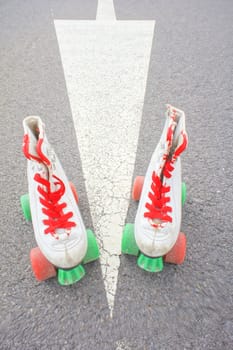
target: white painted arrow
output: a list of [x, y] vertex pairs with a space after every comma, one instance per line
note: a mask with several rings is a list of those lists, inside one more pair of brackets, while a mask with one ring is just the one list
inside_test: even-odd
[[79, 21], [55, 20], [55, 25], [75, 127], [93, 223], [96, 235], [101, 247], [101, 265], [111, 316], [113, 310], [117, 281], [122, 232], [127, 212], [130, 196], [131, 185], [136, 153], [146, 85], [147, 75], [154, 29], [154, 21], [115, 21], [114, 8], [110, 1], [105, 0], [98, 4], [97, 21]]

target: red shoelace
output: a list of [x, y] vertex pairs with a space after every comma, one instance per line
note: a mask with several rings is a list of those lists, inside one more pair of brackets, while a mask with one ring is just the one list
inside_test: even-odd
[[39, 199], [43, 207], [42, 212], [49, 218], [42, 222], [48, 227], [44, 231], [45, 234], [51, 233], [50, 234], [54, 235], [56, 229], [61, 228], [67, 229], [67, 233], [70, 228], [77, 225], [73, 222], [68, 220], [74, 215], [71, 211], [65, 214], [64, 214], [63, 210], [67, 207], [67, 203], [58, 203], [61, 198], [65, 192], [65, 187], [63, 182], [57, 177], [53, 174], [53, 178], [57, 181], [53, 184], [59, 188], [51, 193], [51, 185], [49, 181], [41, 177], [41, 175], [37, 173], [34, 177], [34, 180], [42, 186], [38, 186], [37, 189], [41, 196]]
[[[151, 190], [148, 195], [148, 196], [152, 203], [146, 203], [146, 208], [148, 211], [144, 213], [144, 217], [149, 219], [150, 223], [153, 227], [158, 228], [163, 227], [165, 222], [172, 222], [172, 217], [168, 214], [172, 212], [172, 207], [167, 204], [170, 202], [170, 197], [167, 195], [170, 191], [170, 186], [166, 186], [166, 182], [161, 179], [170, 178], [174, 169], [174, 164], [179, 155], [186, 149], [187, 145], [187, 134], [182, 131], [181, 134], [183, 137], [183, 141], [179, 147], [175, 151], [171, 158], [165, 154], [164, 158], [165, 162], [161, 177], [154, 172], [153, 171], [152, 178]], [[152, 220], [159, 220], [159, 223], [156, 223]]]
[[172, 211], [171, 207], [166, 204], [170, 201], [170, 197], [166, 196], [167, 193], [170, 192], [170, 186], [167, 186], [163, 184], [159, 176], [154, 172], [153, 171], [152, 178], [151, 190], [148, 195], [148, 196], [151, 201], [151, 203], [146, 203], [146, 207], [149, 211], [144, 213], [144, 217], [150, 219], [150, 222], [153, 227], [157, 228], [161, 226], [161, 223], [153, 223], [155, 222], [151, 221], [156, 219], [163, 222], [172, 222], [172, 218], [171, 217], [168, 213]]

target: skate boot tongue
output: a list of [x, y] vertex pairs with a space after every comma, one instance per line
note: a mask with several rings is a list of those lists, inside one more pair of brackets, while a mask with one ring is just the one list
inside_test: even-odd
[[41, 163], [42, 161], [37, 151], [37, 146], [39, 138], [39, 136], [43, 130], [43, 126], [40, 118], [38, 117], [28, 117], [24, 119], [23, 123], [24, 131], [23, 148], [23, 152], [26, 158], [30, 159], [28, 160], [33, 160]]
[[44, 125], [39, 117], [29, 117], [25, 118], [23, 122], [24, 130], [24, 134], [23, 151], [26, 157], [30, 160], [34, 160], [44, 164], [46, 166], [51, 166], [51, 157], [50, 152], [52, 155], [52, 149], [47, 140], [44, 130]]
[[44, 133], [42, 133], [39, 135], [39, 139], [36, 148], [38, 154], [40, 158], [46, 166], [50, 167], [53, 163], [55, 156], [51, 146], [50, 146]]
[[174, 160], [175, 157], [175, 159], [186, 149], [187, 145], [187, 135], [185, 131], [185, 117], [184, 112], [170, 105], [167, 105], [168, 110], [167, 114], [171, 117], [172, 117], [176, 124], [173, 135], [172, 145], [171, 146], [169, 159], [170, 158]]

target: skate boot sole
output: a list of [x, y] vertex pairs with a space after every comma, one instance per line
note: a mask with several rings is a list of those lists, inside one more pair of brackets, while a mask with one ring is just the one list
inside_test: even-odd
[[134, 224], [129, 224], [129, 223], [125, 225], [122, 237], [122, 243], [121, 250], [123, 254], [137, 256], [137, 265], [142, 269], [148, 272], [154, 273], [163, 271], [164, 263], [170, 263], [179, 265], [183, 263], [185, 259], [186, 253], [186, 237], [184, 233], [180, 232], [178, 236], [177, 240], [175, 244], [169, 252], [165, 255], [161, 257], [150, 257], [142, 253], [136, 243], [134, 232]]

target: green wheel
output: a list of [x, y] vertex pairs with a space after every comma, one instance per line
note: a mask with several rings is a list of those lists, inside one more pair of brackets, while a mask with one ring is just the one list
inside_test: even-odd
[[23, 213], [24, 216], [27, 221], [31, 221], [32, 220], [31, 215], [30, 204], [29, 199], [29, 195], [28, 193], [23, 195], [20, 198], [21, 205]]
[[75, 267], [70, 269], [66, 269], [58, 268], [58, 274], [57, 272], [58, 281], [60, 285], [71, 285], [77, 282], [82, 279], [85, 275], [85, 270], [83, 266], [81, 265], [79, 265]]
[[182, 205], [183, 207], [186, 201], [186, 197], [187, 193], [186, 183], [184, 182], [182, 182]]
[[87, 234], [88, 246], [86, 254], [83, 261], [84, 264], [97, 260], [99, 257], [100, 256], [99, 249], [96, 238], [93, 232], [89, 229], [88, 228], [86, 232]]
[[140, 254], [137, 261], [137, 265], [141, 268], [149, 272], [159, 272], [163, 270], [163, 258], [161, 257], [154, 257], [156, 258], [146, 256], [142, 253], [140, 253]]
[[139, 252], [139, 249], [136, 243], [134, 232], [134, 224], [126, 224], [122, 235], [121, 250], [123, 254], [127, 254], [137, 256]]

